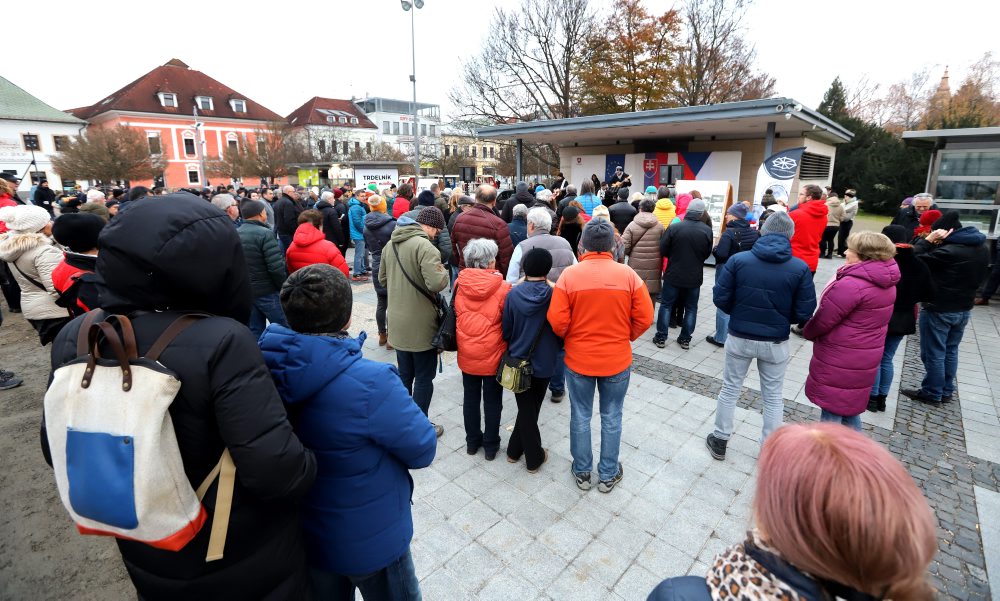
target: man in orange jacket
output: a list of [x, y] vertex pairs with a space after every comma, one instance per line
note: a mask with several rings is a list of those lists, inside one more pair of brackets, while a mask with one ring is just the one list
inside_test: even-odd
[[590, 431], [595, 387], [600, 391], [601, 450], [598, 467], [599, 491], [609, 493], [623, 477], [623, 469], [618, 460], [620, 444], [623, 401], [628, 388], [632, 358], [631, 343], [649, 328], [653, 319], [653, 307], [646, 285], [631, 268], [615, 262], [611, 252], [615, 243], [615, 232], [610, 222], [595, 219], [585, 227], [582, 238], [584, 253], [579, 263], [565, 269], [556, 283], [547, 317], [556, 335], [564, 339], [567, 383], [571, 405], [571, 426], [570, 441], [573, 460], [572, 471], [581, 490], [590, 490], [593, 458]]
[[827, 224], [828, 207], [822, 200], [823, 189], [816, 185], [806, 185], [799, 193], [799, 205], [788, 213], [795, 225], [795, 232], [791, 242], [793, 256], [802, 259], [814, 275], [817, 269], [820, 252], [819, 244]]

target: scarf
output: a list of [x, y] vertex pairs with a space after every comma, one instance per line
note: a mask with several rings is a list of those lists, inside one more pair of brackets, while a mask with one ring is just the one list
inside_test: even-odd
[[782, 581], [751, 557], [746, 550], [746, 545], [750, 543], [763, 551], [777, 555], [777, 553], [762, 543], [757, 530], [749, 531], [747, 541], [732, 546], [717, 555], [706, 577], [707, 582], [713, 601], [756, 600], [807, 601], [797, 590]]

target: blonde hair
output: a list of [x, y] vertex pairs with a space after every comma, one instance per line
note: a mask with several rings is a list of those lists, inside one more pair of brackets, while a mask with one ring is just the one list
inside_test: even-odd
[[853, 233], [849, 236], [847, 242], [848, 248], [856, 253], [863, 260], [885, 260], [892, 259], [896, 253], [896, 247], [888, 237], [883, 234], [875, 232], [866, 231]]
[[0, 179], [0, 194], [7, 194], [13, 197], [15, 193], [15, 190], [12, 183], [2, 179]]

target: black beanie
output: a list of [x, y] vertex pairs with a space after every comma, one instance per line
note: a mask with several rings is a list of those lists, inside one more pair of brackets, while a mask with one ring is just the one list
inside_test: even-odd
[[523, 258], [521, 263], [526, 277], [546, 277], [552, 268], [553, 262], [552, 256], [550, 252], [543, 248], [533, 248], [526, 253]]
[[908, 242], [906, 229], [900, 225], [890, 225], [883, 228], [882, 234], [889, 238], [892, 243], [896, 244], [906, 243]]
[[428, 190], [424, 190], [419, 194], [417, 198], [417, 202], [418, 206], [434, 206], [434, 201], [435, 199], [433, 193]]
[[296, 271], [287, 278], [280, 291], [280, 299], [283, 311], [291, 329], [301, 333], [335, 333], [343, 330], [351, 319], [353, 299], [350, 283], [340, 270], [325, 264], [313, 264]]
[[96, 214], [83, 212], [85, 213], [69, 213], [59, 216], [55, 221], [52, 227], [53, 238], [60, 244], [77, 253], [84, 253], [98, 248], [98, 239], [101, 231], [106, 224], [105, 220]]
[[954, 210], [944, 210], [941, 217], [931, 225], [932, 230], [942, 229], [947, 230], [951, 229], [956, 230], [961, 229], [962, 225], [960, 221], [958, 211]]

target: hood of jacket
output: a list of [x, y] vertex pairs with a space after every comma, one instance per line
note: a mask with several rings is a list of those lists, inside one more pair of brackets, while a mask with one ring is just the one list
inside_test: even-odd
[[834, 196], [832, 197], [828, 197], [826, 201], [826, 205], [830, 207], [838, 207], [843, 206], [843, 203], [839, 197]]
[[838, 269], [836, 277], [838, 280], [847, 277], [856, 277], [870, 282], [881, 288], [892, 288], [900, 281], [900, 272], [897, 263], [892, 259], [887, 260], [868, 260], [853, 264], [845, 265]]
[[328, 384], [362, 358], [362, 346], [367, 336], [363, 333], [357, 338], [346, 337], [342, 338], [298, 333], [281, 325], [271, 324], [262, 336], [261, 347], [267, 349], [266, 360], [270, 368], [274, 382], [282, 399], [289, 404], [307, 402]]
[[986, 236], [973, 226], [966, 226], [951, 233], [941, 244], [960, 244], [970, 246], [979, 246], [986, 242]]
[[318, 210], [322, 210], [326, 208], [332, 208], [333, 206], [332, 204], [325, 200], [321, 200], [316, 204], [315, 208]]
[[100, 251], [97, 263], [98, 285], [102, 308], [110, 312], [129, 312], [135, 310], [174, 310], [204, 312], [232, 318], [246, 324], [249, 318], [252, 298], [246, 263], [237, 230], [226, 214], [197, 196], [186, 192], [177, 192], [163, 197], [154, 202], [138, 202], [103, 228], [99, 240]]
[[828, 212], [828, 208], [826, 202], [819, 200], [811, 200], [804, 203], [801, 203], [796, 210], [801, 210], [813, 217], [826, 219]]
[[514, 196], [513, 195], [514, 204], [524, 204], [530, 206], [536, 201], [535, 196], [529, 192], [526, 191], [522, 192], [516, 192]]
[[668, 198], [663, 198], [656, 201], [656, 209], [662, 211], [676, 211], [677, 210], [673, 202]]
[[645, 229], [648, 229], [656, 225], [659, 221], [653, 213], [649, 212], [638, 212], [632, 221]]
[[495, 294], [497, 289], [503, 284], [504, 278], [497, 270], [485, 269], [466, 268], [461, 271], [456, 281], [456, 285], [462, 288], [462, 295], [476, 301], [481, 301], [489, 298]]
[[0, 260], [10, 263], [14, 262], [26, 252], [39, 246], [51, 245], [51, 240], [43, 234], [39, 233], [23, 233], [13, 234], [9, 232], [0, 236]]
[[518, 294], [509, 294], [506, 301], [512, 303], [515, 310], [518, 314], [531, 318], [537, 315], [546, 313], [553, 293], [553, 287], [546, 281], [524, 281], [516, 287]]
[[374, 231], [379, 229], [389, 223], [395, 221], [391, 216], [385, 213], [377, 212], [374, 211], [365, 216], [365, 227]]
[[308, 246], [322, 240], [326, 240], [324, 234], [310, 223], [301, 223], [297, 228], [293, 237], [293, 242], [300, 247]]
[[688, 206], [693, 199], [690, 194], [681, 194], [677, 196], [677, 202], [675, 203], [676, 211], [678, 216], [683, 216], [687, 211]]
[[395, 244], [401, 243], [415, 237], [422, 237], [431, 241], [426, 232], [412, 219], [405, 217], [401, 217], [397, 222], [397, 226], [389, 239]]
[[792, 257], [791, 240], [782, 234], [769, 234], [759, 238], [750, 250], [757, 258], [770, 263], [783, 263], [789, 261]]
[[361, 207], [361, 203], [360, 202], [356, 197], [352, 197], [348, 203], [348, 207], [352, 207], [356, 206]]

